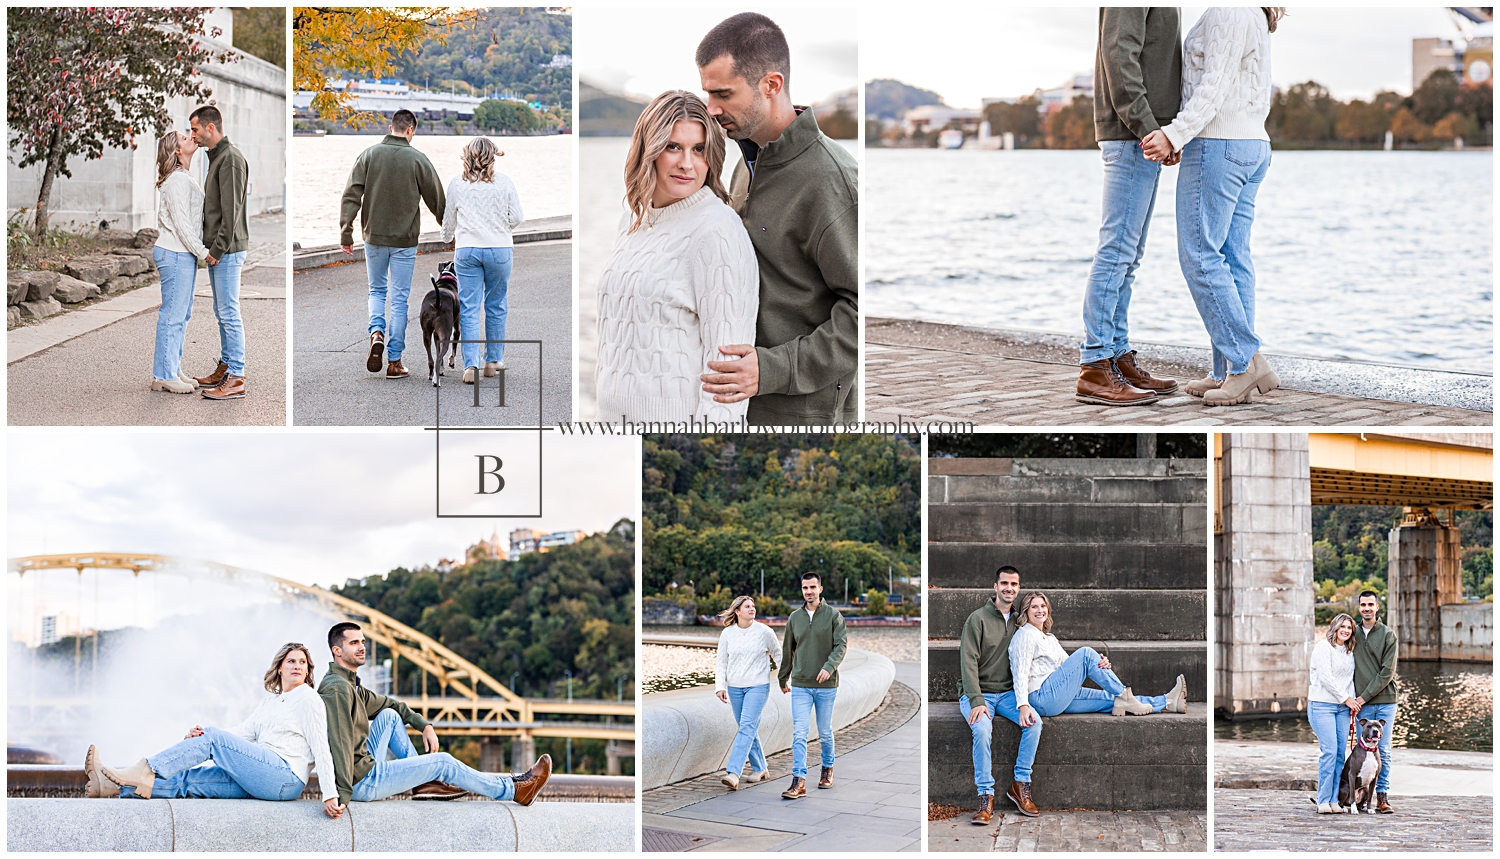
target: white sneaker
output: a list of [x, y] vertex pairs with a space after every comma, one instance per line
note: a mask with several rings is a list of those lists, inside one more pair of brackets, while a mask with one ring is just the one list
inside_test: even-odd
[[192, 394], [196, 389], [194, 384], [188, 383], [175, 379], [169, 380], [165, 380], [153, 378], [150, 389], [153, 391], [163, 391], [178, 394]]

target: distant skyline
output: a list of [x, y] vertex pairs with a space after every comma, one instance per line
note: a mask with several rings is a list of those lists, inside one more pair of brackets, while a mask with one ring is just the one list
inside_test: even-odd
[[[949, 106], [975, 108], [987, 97], [1016, 97], [1059, 86], [1075, 75], [1093, 73], [1098, 7], [1022, 8], [989, 6], [965, 9], [960, 27], [954, 16], [864, 15], [860, 23], [863, 79], [891, 78], [939, 93]], [[1324, 85], [1338, 99], [1369, 98], [1380, 90], [1411, 92], [1411, 39], [1429, 37], [1455, 38], [1459, 33], [1444, 7], [1342, 8], [1293, 8], [1272, 37], [1273, 82], [1282, 88], [1312, 79]], [[1206, 7], [1182, 7], [1184, 37]]]
[[[648, 98], [670, 89], [684, 89], [702, 96], [694, 55], [700, 40], [719, 22], [746, 9], [735, 7], [685, 6], [680, 8], [575, 8], [574, 13], [574, 62], [578, 78], [617, 92]], [[755, 9], [775, 21], [788, 39], [791, 57], [790, 93], [797, 104], [812, 104], [859, 85], [857, 12], [853, 8]]]

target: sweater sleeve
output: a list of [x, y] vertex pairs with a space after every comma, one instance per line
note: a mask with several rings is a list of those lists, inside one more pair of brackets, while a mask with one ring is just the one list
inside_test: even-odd
[[1040, 635], [1033, 626], [1023, 625], [1013, 636], [1009, 648], [1014, 691], [1017, 709], [1029, 705], [1028, 699], [1030, 682], [1029, 677]]
[[253, 743], [255, 742], [259, 732], [257, 724], [259, 715], [269, 699], [263, 700], [251, 713], [246, 719], [237, 724], [224, 729], [229, 733]]
[[368, 152], [368, 149], [356, 159], [341, 199], [340, 222], [340, 245], [345, 246], [353, 245], [353, 224], [361, 209], [365, 188]]
[[728, 652], [730, 630], [734, 627], [726, 625], [721, 633], [717, 649], [715, 663], [715, 693], [727, 691], [727, 677], [729, 657]]
[[781, 647], [776, 638], [774, 631], [767, 624], [759, 624], [763, 630], [763, 636], [766, 649], [772, 667], [779, 669], [781, 660]]
[[299, 729], [308, 742], [319, 778], [319, 787], [322, 800], [339, 799], [336, 772], [329, 744], [326, 709], [317, 695], [304, 696], [299, 703], [297, 711], [301, 722]]
[[[733, 229], [717, 229], [696, 242], [699, 252], [694, 268], [693, 286], [695, 310], [699, 321], [701, 352], [697, 373], [709, 373], [708, 362], [725, 360], [730, 357], [719, 353], [719, 347], [737, 344], [754, 344], [759, 301], [759, 275], [755, 252], [747, 233], [732, 214], [723, 220]], [[712, 395], [695, 382], [699, 404], [698, 409], [704, 420], [722, 423], [739, 423], [748, 410], [748, 400], [729, 404], [715, 402]]]
[[358, 694], [364, 698], [364, 705], [369, 718], [373, 720], [378, 713], [385, 709], [394, 710], [402, 719], [405, 724], [420, 731], [426, 728], [430, 723], [423, 717], [411, 710], [406, 704], [395, 698], [380, 695], [369, 691], [364, 687], [360, 687]]
[[808, 334], [772, 347], [757, 347], [759, 371], [758, 393], [805, 395], [825, 389], [857, 371], [858, 333], [858, 206], [851, 205], [831, 220], [814, 241], [814, 260], [826, 285], [836, 296], [829, 318]]
[[1332, 646], [1325, 640], [1321, 640], [1314, 647], [1310, 662], [1310, 670], [1313, 681], [1316, 685], [1339, 701], [1349, 696], [1345, 690], [1338, 687], [1336, 682], [1333, 661], [1335, 653]]
[[960, 647], [960, 670], [962, 694], [968, 697], [971, 706], [977, 706], [977, 702], [982, 702], [982, 692], [980, 688], [978, 672], [979, 650], [981, 645], [980, 636], [983, 625], [972, 614], [966, 622], [961, 634]]
[[456, 197], [458, 196], [455, 192], [457, 184], [462, 181], [461, 177], [455, 177], [450, 184], [446, 195], [445, 206], [442, 217], [441, 238], [444, 243], [453, 242], [456, 236], [457, 222], [457, 208]]
[[518, 190], [509, 177], [503, 177], [507, 198], [508, 217], [506, 219], [507, 230], [512, 231], [524, 221], [524, 213]]
[[[352, 774], [354, 770], [354, 751], [355, 741], [352, 723], [353, 686], [342, 682], [327, 682], [318, 689], [325, 708], [328, 742], [332, 764], [332, 774], [337, 797], [341, 805], [347, 805], [352, 797]], [[320, 784], [328, 777], [320, 772]]]
[[173, 234], [184, 247], [200, 261], [206, 258], [209, 253], [201, 238], [203, 213], [200, 207], [195, 213], [192, 198], [191, 180], [183, 176], [180, 180], [175, 177], [164, 184], [161, 189], [161, 203], [158, 214], [160, 226]]
[[1107, 86], [1117, 117], [1139, 139], [1143, 139], [1159, 127], [1149, 103], [1141, 62], [1148, 11], [1147, 7], [1102, 7], [1100, 24], [1100, 52], [1105, 72], [1106, 81], [1095, 81], [1095, 86]]
[[417, 177], [419, 191], [430, 212], [439, 219], [443, 218], [446, 208], [446, 196], [439, 176], [430, 161], [425, 156], [420, 154], [418, 165]]
[[837, 671], [847, 651], [847, 629], [842, 614], [834, 610], [831, 622], [832, 626], [833, 647], [828, 658], [823, 667], [831, 674]]
[[1240, 8], [1209, 8], [1199, 23], [1205, 36], [1203, 41], [1204, 69], [1202, 77], [1193, 88], [1173, 121], [1162, 129], [1176, 151], [1180, 151], [1205, 128], [1218, 113], [1229, 93], [1235, 89], [1239, 78], [1240, 65], [1251, 36], [1250, 26], [1255, 12]]

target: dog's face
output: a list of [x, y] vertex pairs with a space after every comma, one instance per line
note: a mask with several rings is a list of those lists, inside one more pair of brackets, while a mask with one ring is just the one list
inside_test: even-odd
[[457, 280], [454, 268], [454, 263], [450, 261], [445, 263], [440, 266], [438, 275], [431, 277], [432, 284], [436, 288], [448, 289], [457, 292]]
[[1367, 747], [1377, 745], [1382, 735], [1383, 727], [1383, 721], [1361, 718], [1357, 720], [1360, 738]]

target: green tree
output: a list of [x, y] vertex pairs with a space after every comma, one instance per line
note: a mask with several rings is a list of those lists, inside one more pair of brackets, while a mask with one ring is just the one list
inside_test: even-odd
[[1453, 73], [1443, 69], [1436, 69], [1417, 87], [1412, 96], [1412, 109], [1417, 118], [1426, 124], [1433, 125], [1437, 123], [1455, 109], [1460, 93], [1459, 80]]
[[1059, 149], [1088, 149], [1095, 148], [1096, 144], [1094, 132], [1092, 99], [1079, 94], [1069, 106], [1052, 112], [1046, 119], [1046, 141], [1048, 148]]
[[1023, 149], [1041, 143], [1043, 136], [1039, 101], [1033, 96], [1026, 96], [1013, 103], [996, 102], [987, 106], [984, 111], [984, 119], [990, 123], [991, 133], [997, 136], [1007, 132], [1013, 134], [1016, 146]]
[[233, 8], [233, 35], [234, 47], [246, 53], [285, 69], [286, 65], [285, 41], [286, 27], [286, 8], [279, 6]]
[[480, 103], [475, 109], [474, 122], [478, 127], [494, 132], [512, 134], [528, 134], [541, 128], [541, 119], [534, 110], [524, 103], [509, 100], [489, 99]]
[[866, 606], [862, 614], [869, 616], [885, 616], [889, 611], [887, 596], [883, 593], [875, 589], [870, 589], [866, 594]]

